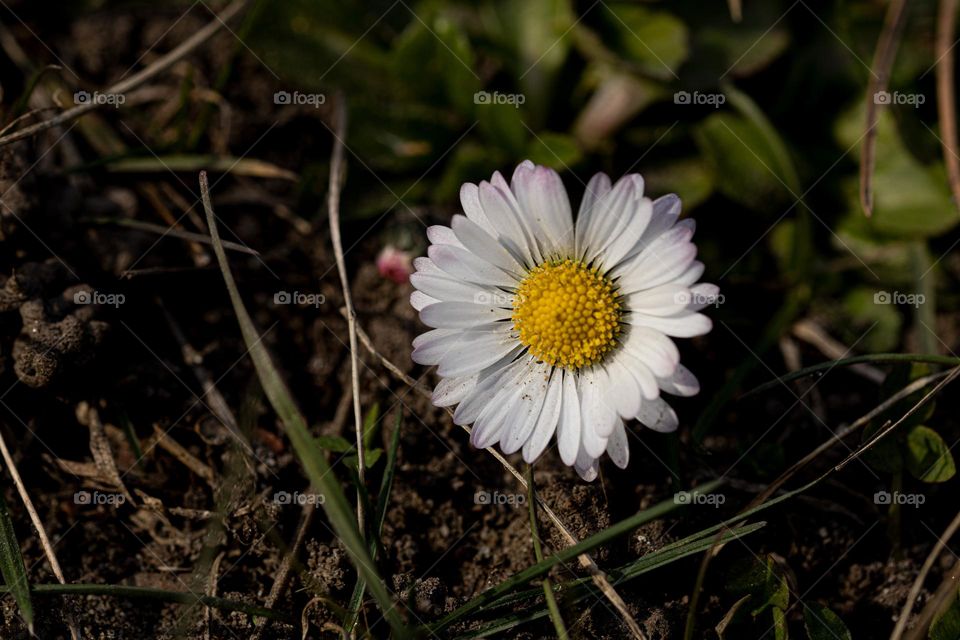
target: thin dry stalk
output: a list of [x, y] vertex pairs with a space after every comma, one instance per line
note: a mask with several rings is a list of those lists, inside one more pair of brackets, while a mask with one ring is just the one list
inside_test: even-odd
[[955, 26], [957, 16], [958, 0], [941, 0], [939, 5], [936, 44], [937, 65], [936, 70], [938, 116], [940, 125], [943, 154], [955, 206], [960, 207], [960, 156], [958, 156], [958, 141], [954, 79], [955, 64], [951, 50], [954, 44]]

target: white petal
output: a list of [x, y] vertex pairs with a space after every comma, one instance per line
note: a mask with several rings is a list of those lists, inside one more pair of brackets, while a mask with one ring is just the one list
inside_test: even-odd
[[508, 251], [492, 236], [485, 231], [478, 225], [467, 218], [457, 215], [453, 219], [453, 232], [462, 244], [474, 254], [506, 271], [516, 275], [521, 273], [525, 270]]
[[629, 447], [624, 423], [621, 419], [614, 429], [608, 442], [606, 451], [615, 465], [622, 469], [627, 468], [629, 461]]
[[692, 301], [686, 308], [691, 311], [698, 311], [704, 308], [718, 304], [721, 300], [719, 286], [708, 283], [700, 283], [690, 287], [691, 297]]
[[596, 203], [611, 190], [611, 180], [605, 173], [597, 173], [591, 178], [586, 187], [575, 224], [575, 233], [576, 239], [575, 254], [580, 257], [585, 251], [584, 243], [587, 228], [592, 225], [591, 219], [597, 214]]
[[673, 283], [667, 283], [645, 290], [629, 294], [626, 298], [626, 307], [633, 311], [638, 311], [657, 316], [669, 316], [685, 311], [693, 299], [691, 290], [684, 286]]
[[410, 282], [416, 288], [437, 301], [458, 301], [497, 306], [512, 307], [513, 295], [492, 287], [479, 285], [450, 277], [433, 275], [417, 272], [410, 275]]
[[504, 320], [510, 318], [512, 310], [465, 302], [440, 302], [426, 307], [420, 313], [421, 322], [432, 328], [469, 329], [474, 329], [498, 320]]
[[419, 312], [423, 310], [426, 306], [439, 302], [440, 301], [419, 291], [413, 291], [410, 296], [410, 302], [412, 307]]
[[507, 195], [489, 182], [482, 182], [479, 187], [479, 194], [481, 206], [494, 228], [497, 239], [521, 262], [527, 266], [532, 266], [538, 262], [530, 242], [519, 217], [519, 213], [510, 202]]
[[610, 395], [618, 413], [622, 416], [633, 417], [639, 411], [642, 395], [638, 381], [623, 362], [624, 356], [620, 351], [604, 365], [608, 370], [611, 386]]
[[540, 232], [543, 236], [544, 253], [553, 256], [568, 256], [574, 244], [574, 232], [571, 206], [563, 182], [555, 171], [546, 167], [524, 163], [517, 167], [511, 182], [511, 188], [531, 224], [534, 235]]
[[658, 383], [661, 389], [666, 392], [676, 396], [687, 397], [695, 395], [699, 392], [700, 388], [698, 380], [686, 367], [678, 364], [676, 369], [671, 376], [664, 378], [658, 378]]
[[688, 338], [708, 334], [712, 327], [712, 321], [707, 317], [697, 312], [686, 316], [676, 316], [665, 318], [650, 316], [640, 313], [630, 313], [625, 316], [625, 321], [637, 327], [647, 327], [659, 331], [668, 336], [683, 338]]
[[588, 482], [592, 482], [597, 477], [599, 464], [597, 459], [589, 454], [581, 447], [578, 453], [574, 466], [575, 469], [582, 479]]
[[456, 236], [451, 228], [440, 225], [434, 225], [427, 228], [426, 234], [430, 242], [434, 244], [443, 244], [461, 247], [463, 246]]
[[679, 351], [673, 341], [661, 332], [642, 326], [634, 326], [629, 329], [624, 345], [625, 350], [646, 365], [655, 376], [670, 376], [680, 361]]
[[667, 232], [658, 238], [634, 258], [623, 263], [620, 268], [611, 273], [614, 277], [619, 276], [621, 292], [628, 293], [651, 288], [675, 280], [686, 272], [696, 256], [696, 246], [689, 241], [689, 230], [683, 228]]
[[634, 202], [641, 197], [643, 186], [643, 180], [637, 173], [622, 177], [604, 197], [594, 205], [595, 213], [591, 216], [589, 226], [585, 230], [585, 236], [582, 243], [585, 259], [589, 262], [594, 261], [600, 253], [616, 236], [616, 230], [626, 224], [633, 212]]
[[679, 424], [677, 416], [673, 409], [661, 398], [653, 400], [645, 400], [642, 405], [641, 410], [636, 417], [644, 425], [653, 430], [660, 432], [671, 432], [676, 430]]
[[659, 396], [659, 388], [656, 377], [644, 359], [631, 350], [624, 349], [621, 360], [637, 382], [644, 399], [652, 399]]
[[607, 380], [600, 369], [592, 369], [580, 375], [579, 383], [581, 404], [581, 444], [588, 454], [597, 459], [605, 451], [607, 440], [617, 418], [614, 410], [608, 405], [605, 397], [609, 390], [609, 385]]
[[462, 401], [470, 391], [476, 387], [479, 378], [479, 374], [475, 374], [469, 376], [441, 379], [433, 391], [431, 400], [434, 405], [440, 407], [452, 406]]
[[687, 286], [692, 285], [699, 280], [703, 273], [706, 265], [699, 261], [694, 261], [687, 269], [684, 273], [675, 280], [675, 283]]
[[519, 350], [521, 346], [513, 334], [508, 332], [484, 333], [473, 335], [465, 333], [462, 340], [451, 345], [448, 351], [441, 356], [437, 372], [441, 377], [455, 377], [474, 374], [491, 365], [512, 351]]
[[612, 270], [628, 255], [641, 239], [651, 219], [653, 210], [652, 203], [648, 198], [640, 198], [633, 207], [632, 214], [628, 215], [625, 223], [613, 231], [613, 237], [611, 241], [603, 250], [600, 258], [605, 270]]
[[511, 454], [520, 450], [532, 433], [536, 425], [543, 406], [549, 384], [549, 376], [550, 366], [541, 363], [537, 366], [524, 386], [519, 402], [512, 417], [512, 427], [501, 434], [500, 445], [504, 454]]
[[444, 272], [437, 266], [434, 263], [429, 257], [420, 257], [414, 258], [413, 263], [416, 272], [431, 275], [437, 275], [445, 277], [449, 277], [449, 275]]
[[477, 185], [471, 183], [467, 183], [461, 186], [460, 194], [461, 204], [467, 217], [486, 231], [492, 235], [496, 235], [495, 229], [488, 219], [481, 205], [479, 197], [479, 189]]
[[528, 361], [519, 368], [519, 373], [510, 379], [502, 381], [499, 389], [489, 404], [481, 412], [475, 421], [471, 435], [471, 443], [478, 448], [488, 448], [499, 440], [505, 429], [511, 429], [517, 426], [516, 418], [521, 409], [522, 396], [528, 391], [535, 382], [537, 368]]
[[439, 268], [455, 278], [478, 284], [499, 286], [509, 288], [516, 286], [518, 279], [466, 249], [449, 245], [431, 245], [428, 249], [428, 255]]
[[574, 374], [564, 371], [563, 376], [562, 405], [557, 431], [558, 450], [562, 461], [569, 466], [574, 464], [580, 445], [580, 430], [581, 426], [580, 407], [580, 402]]
[[563, 382], [563, 376], [560, 370], [554, 369], [549, 384], [544, 403], [533, 432], [523, 446], [523, 457], [526, 463], [533, 463], [543, 452], [556, 430], [558, 421], [560, 417]]
[[498, 367], [495, 364], [480, 374], [477, 384], [458, 405], [454, 413], [454, 423], [458, 425], [468, 425], [474, 422], [480, 413], [490, 402], [498, 389], [501, 381], [508, 381], [523, 368], [523, 360], [517, 360]]

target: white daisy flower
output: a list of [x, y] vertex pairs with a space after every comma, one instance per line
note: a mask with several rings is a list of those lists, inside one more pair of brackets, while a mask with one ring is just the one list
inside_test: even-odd
[[489, 182], [462, 185], [461, 200], [465, 215], [455, 215], [450, 226], [430, 226], [428, 256], [415, 259], [411, 301], [430, 330], [414, 339], [413, 361], [436, 366], [442, 379], [432, 395], [436, 406], [456, 406], [454, 422], [472, 426], [471, 444], [482, 449], [498, 443], [505, 455], [520, 451], [529, 464], [541, 455], [555, 434], [560, 457], [588, 482], [597, 476], [598, 461], [605, 451], [620, 468], [626, 468], [629, 450], [624, 421], [634, 418], [655, 431], [675, 431], [679, 418], [660, 393], [691, 397], [699, 391], [699, 381], [679, 361], [679, 353], [671, 337], [686, 338], [709, 333], [713, 323], [699, 311], [717, 298], [718, 287], [697, 282], [704, 270], [691, 240], [695, 226], [692, 220], [678, 221], [681, 205], [675, 194], [652, 201], [643, 195], [644, 181], [638, 173], [624, 176], [614, 186], [606, 174], [596, 174], [589, 182], [575, 222], [563, 183], [555, 171], [526, 161], [518, 166], [509, 185], [498, 171]]

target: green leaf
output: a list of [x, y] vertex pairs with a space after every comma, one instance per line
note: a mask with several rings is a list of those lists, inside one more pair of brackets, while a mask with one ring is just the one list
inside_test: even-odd
[[205, 173], [200, 173], [200, 180], [202, 200], [213, 245], [242, 334], [266, 397], [284, 425], [295, 452], [309, 480], [325, 497], [323, 508], [342, 544], [379, 605], [384, 616], [396, 635], [407, 638], [408, 632], [396, 609], [396, 604], [388, 591], [369, 554], [362, 533], [358, 531], [355, 515], [340, 486], [339, 480], [330, 473], [330, 468], [322, 450], [310, 432], [302, 415], [274, 364], [240, 296], [219, 236]]
[[913, 428], [908, 434], [906, 464], [907, 469], [915, 478], [928, 483], [939, 483], [947, 481], [955, 475], [956, 471], [954, 460], [948, 446], [937, 432], [925, 426], [920, 425]]
[[[874, 212], [869, 221], [864, 219], [859, 201], [859, 179], [853, 176], [845, 182], [845, 190], [851, 219], [860, 218], [859, 224], [872, 229], [874, 233], [889, 238], [911, 238], [937, 236], [954, 227], [960, 219], [960, 213], [952, 201], [944, 170], [939, 163], [924, 166], [911, 152], [903, 142], [889, 107], [880, 110], [876, 131], [876, 163], [872, 182], [874, 195]], [[842, 117], [838, 124], [837, 133], [840, 143], [846, 147], [854, 146], [860, 140], [865, 128], [864, 112], [860, 101], [857, 106]]]
[[[863, 454], [863, 458], [871, 468], [877, 471], [887, 473], [897, 473], [903, 470], [904, 462], [902, 444], [894, 437], [885, 437]], [[883, 421], [875, 420], [864, 428], [861, 439], [861, 444], [868, 442], [877, 434], [884, 425]]]
[[12, 520], [4, 497], [0, 491], [0, 571], [8, 591], [13, 594], [20, 612], [32, 635], [34, 615], [28, 578]]
[[772, 609], [772, 614], [774, 625], [774, 640], [788, 640], [789, 634], [785, 611], [777, 606]]
[[551, 167], [561, 171], [577, 164], [582, 159], [583, 155], [575, 138], [566, 134], [547, 132], [540, 132], [532, 139], [527, 151], [526, 157], [535, 163]]
[[354, 445], [350, 442], [341, 436], [320, 435], [315, 438], [318, 445], [323, 449], [338, 453], [344, 453], [354, 449]]
[[761, 562], [752, 557], [734, 565], [730, 571], [733, 576], [726, 584], [727, 590], [737, 595], [746, 594], [752, 594], [751, 607], [751, 615], [756, 617], [771, 607], [787, 610], [789, 603], [789, 587], [786, 576], [782, 574], [773, 559], [768, 557]]
[[955, 595], [948, 606], [938, 615], [929, 628], [928, 635], [929, 640], [955, 640], [960, 637], [960, 599]]
[[843, 622], [835, 613], [828, 608], [818, 603], [807, 603], [804, 607], [804, 623], [809, 640], [852, 640], [852, 635]]
[[380, 406], [378, 402], [375, 402], [368, 411], [364, 419], [362, 427], [362, 438], [365, 450], [371, 448], [375, 436], [378, 429], [380, 414]]
[[637, 64], [645, 74], [667, 81], [675, 79], [680, 66], [688, 55], [688, 33], [685, 23], [669, 13], [651, 10], [635, 4], [617, 2], [603, 5], [605, 21], [613, 35], [611, 46], [624, 56], [627, 60]]
[[883, 294], [877, 288], [859, 287], [848, 292], [842, 299], [842, 309], [838, 310], [839, 316], [845, 319], [841, 323], [848, 335], [843, 336], [844, 339], [861, 340], [857, 347], [870, 352], [892, 351], [900, 344], [903, 318], [896, 305], [878, 302], [877, 294]]
[[683, 209], [688, 212], [707, 199], [715, 189], [714, 174], [700, 158], [687, 158], [656, 165], [642, 172], [650, 194], [660, 195], [670, 193], [676, 193], [681, 199], [683, 203]]

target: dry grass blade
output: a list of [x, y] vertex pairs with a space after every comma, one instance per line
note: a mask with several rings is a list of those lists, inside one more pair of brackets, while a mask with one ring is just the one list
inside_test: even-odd
[[859, 197], [866, 217], [871, 217], [873, 210], [873, 200], [872, 181], [876, 158], [876, 128], [878, 116], [878, 94], [886, 90], [891, 69], [894, 61], [902, 27], [906, 0], [890, 0], [884, 23], [876, 48], [866, 95], [866, 128], [861, 149]]
[[[336, 263], [346, 308], [346, 317], [348, 322], [353, 402], [357, 456], [357, 472], [359, 484], [364, 486], [366, 465], [363, 441], [363, 420], [360, 407], [359, 370], [357, 347], [356, 319], [342, 245], [339, 214], [340, 192], [344, 179], [344, 139], [346, 134], [347, 116], [346, 106], [342, 97], [338, 95], [335, 99], [335, 138], [332, 151], [328, 195], [328, 211], [329, 225]], [[362, 533], [365, 529], [365, 521], [362, 498], [358, 487], [357, 508], [358, 527]]]
[[908, 620], [926, 578], [935, 561], [946, 546], [947, 542], [955, 533], [960, 526], [960, 513], [959, 511], [949, 525], [939, 537], [933, 549], [924, 562], [910, 590], [900, 614], [890, 640], [899, 640], [905, 631]]
[[954, 78], [955, 64], [951, 50], [954, 45], [955, 27], [957, 16], [958, 0], [941, 0], [939, 5], [936, 44], [937, 65], [936, 70], [938, 116], [941, 130], [943, 154], [955, 205], [960, 207], [960, 156], [958, 156], [958, 140]]
[[[578, 562], [590, 575], [592, 580], [619, 613], [634, 638], [646, 640], [646, 637], [630, 613], [624, 601], [603, 572], [588, 553], [578, 555]], [[377, 351], [369, 337], [358, 324], [356, 333], [366, 349], [383, 364], [386, 369], [420, 394], [428, 398], [432, 397], [431, 392], [402, 371], [388, 359]], [[570, 546], [576, 545], [580, 542], [563, 523], [554, 511], [536, 495], [536, 505], [542, 509]], [[524, 491], [528, 490], [527, 482], [522, 474], [494, 448], [486, 449], [520, 484]], [[461, 426], [468, 433], [472, 433], [469, 426]], [[452, 411], [446, 407], [446, 411], [452, 418]]]
[[409, 632], [395, 609], [396, 605], [374, 565], [361, 533], [356, 527], [354, 515], [337, 479], [332, 473], [323, 452], [309, 431], [304, 419], [260, 338], [241, 298], [222, 246], [210, 197], [208, 181], [205, 173], [200, 173], [201, 195], [214, 248], [239, 325], [265, 395], [283, 423], [287, 434], [308, 479], [324, 496], [324, 509], [335, 531], [359, 574], [378, 603], [395, 635], [399, 637], [407, 637]]
[[[105, 89], [102, 93], [113, 94], [125, 94], [168, 69], [199, 46], [206, 42], [221, 29], [244, 8], [247, 0], [236, 0], [205, 26], [175, 48], [139, 72]], [[0, 138], [0, 146], [23, 139], [70, 121], [98, 108], [101, 104], [96, 101], [88, 101], [69, 109], [52, 118], [9, 134]]]
[[[66, 584], [66, 580], [42, 522], [28, 493], [6, 444], [5, 439], [0, 430], [0, 452], [9, 471], [19, 494], [26, 508], [32, 523], [37, 533], [41, 546], [55, 576], [61, 584]], [[80, 636], [71, 613], [67, 613], [67, 621], [71, 636], [75, 640]]]

